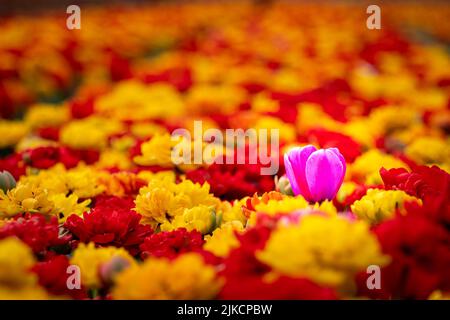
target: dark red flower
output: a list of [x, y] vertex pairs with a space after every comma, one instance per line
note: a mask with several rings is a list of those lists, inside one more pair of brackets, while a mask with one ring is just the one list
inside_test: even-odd
[[73, 118], [84, 118], [89, 116], [94, 113], [94, 99], [92, 98], [87, 98], [85, 99], [74, 99], [74, 100], [70, 102], [69, 107]]
[[4, 171], [5, 170], [11, 173], [16, 180], [18, 181], [22, 175], [25, 175], [26, 171], [26, 166], [24, 161], [22, 155], [18, 153], [14, 153], [2, 159], [0, 157], [0, 171]]
[[313, 129], [308, 131], [307, 136], [309, 141], [317, 144], [322, 148], [327, 148], [334, 147], [338, 148], [341, 153], [344, 157], [347, 162], [353, 162], [361, 153], [361, 145], [353, 140], [352, 138], [343, 134], [336, 132], [329, 131], [325, 129]]
[[187, 231], [185, 228], [181, 228], [167, 232], [161, 232], [148, 236], [140, 246], [141, 254], [141, 258], [144, 259], [150, 256], [159, 257], [163, 257], [171, 259], [175, 258], [180, 254], [188, 252], [201, 250], [204, 243], [201, 233], [195, 230], [191, 231]]
[[31, 270], [38, 276], [38, 283], [47, 290], [50, 294], [58, 296], [67, 296], [76, 299], [87, 299], [87, 292], [81, 285], [79, 289], [75, 288], [71, 289], [67, 286], [68, 279], [72, 274], [68, 272], [70, 264], [69, 259], [63, 255], [57, 255], [45, 261], [37, 263]]
[[60, 237], [58, 221], [56, 217], [52, 217], [50, 218], [37, 213], [35, 214], [26, 214], [22, 216], [16, 216], [12, 221], [8, 222], [0, 228], [0, 239], [2, 239], [10, 236], [14, 236], [18, 238], [28, 245], [36, 254], [45, 255], [49, 249], [62, 246], [68, 244], [71, 237], [68, 235]]
[[430, 167], [422, 166], [417, 166], [410, 172], [403, 168], [387, 170], [383, 168], [379, 171], [386, 189], [402, 190], [411, 195], [419, 198], [423, 200], [423, 207], [411, 204], [408, 205], [410, 212], [421, 213], [429, 217], [437, 220], [450, 227], [450, 175], [443, 170], [435, 166]]
[[138, 253], [139, 249], [139, 245], [143, 242], [145, 238], [153, 232], [150, 226], [140, 224], [141, 215], [133, 211], [125, 205], [129, 200], [122, 201], [114, 197], [109, 200], [104, 199], [93, 208], [90, 213], [84, 213], [82, 218], [76, 215], [70, 215], [64, 226], [80, 241], [84, 243], [93, 242], [100, 246], [109, 246], [124, 247], [134, 255]]
[[57, 141], [59, 140], [59, 137], [60, 129], [56, 127], [43, 127], [45, 128], [41, 128], [37, 129], [37, 134], [41, 137], [48, 140]]
[[368, 276], [365, 272], [357, 277], [358, 286], [361, 294], [374, 298], [382, 298], [425, 299], [435, 290], [450, 290], [450, 284], [450, 235], [448, 231], [438, 224], [422, 216], [414, 215], [399, 216], [384, 222], [374, 228], [374, 232], [377, 236], [382, 247], [383, 252], [391, 257], [392, 261], [389, 265], [381, 269], [381, 289], [367, 289], [366, 282]]

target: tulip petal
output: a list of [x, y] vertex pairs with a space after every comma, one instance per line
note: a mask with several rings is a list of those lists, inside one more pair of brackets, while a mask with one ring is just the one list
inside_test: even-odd
[[329, 200], [333, 199], [343, 179], [345, 172], [345, 168], [341, 158], [337, 155], [335, 151], [331, 151], [328, 149], [323, 150], [319, 150], [311, 154], [306, 163], [305, 174], [312, 200], [315, 201]]
[[311, 196], [310, 193], [305, 174], [305, 169], [306, 163], [311, 154], [318, 150], [312, 145], [308, 145], [304, 147], [299, 147], [291, 149], [284, 157], [285, 162], [286, 174], [291, 184], [292, 189], [295, 195], [301, 194], [305, 199], [309, 200]]

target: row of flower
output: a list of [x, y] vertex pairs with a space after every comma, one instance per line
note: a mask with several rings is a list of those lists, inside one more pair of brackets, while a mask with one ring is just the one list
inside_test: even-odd
[[[444, 48], [436, 44], [417, 44], [396, 31], [397, 22], [384, 19], [382, 31], [365, 29], [366, 10], [356, 6], [328, 6], [280, 3], [269, 7], [247, 4], [189, 4], [121, 10], [84, 9], [81, 31], [66, 31], [63, 16], [13, 17], [2, 23], [7, 37], [0, 39], [0, 112], [14, 120], [0, 120], [0, 298], [7, 299], [215, 299], [338, 299], [361, 298], [413, 299], [446, 298], [450, 291], [450, 142], [448, 136], [450, 121], [450, 60]], [[281, 163], [277, 175], [261, 175], [262, 164], [175, 164], [170, 155], [175, 145], [170, 133], [179, 127], [193, 130], [194, 120], [201, 120], [204, 128], [279, 129], [281, 148], [270, 156]], [[370, 287], [370, 265], [380, 267], [380, 284]], [[25, 39], [28, 29], [41, 25], [48, 33]], [[440, 18], [425, 27], [440, 36]], [[71, 97], [51, 103], [30, 103], [34, 100], [62, 97]], [[444, 8], [430, 8], [437, 18], [449, 11]], [[410, 10], [405, 12], [408, 21], [416, 21]], [[199, 142], [185, 140], [189, 149]], [[238, 146], [249, 152], [248, 145]]]

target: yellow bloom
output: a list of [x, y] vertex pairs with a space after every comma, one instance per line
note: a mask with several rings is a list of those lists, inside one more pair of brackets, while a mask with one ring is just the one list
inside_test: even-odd
[[[273, 130], [279, 130], [279, 137], [281, 141], [291, 142], [296, 139], [296, 128], [292, 125], [284, 122], [276, 117], [265, 116], [259, 118], [254, 125], [254, 129], [258, 130], [262, 129]], [[270, 133], [268, 133], [268, 137], [270, 137]]]
[[295, 277], [307, 277], [321, 284], [328, 285], [341, 289], [350, 289], [346, 286], [353, 284], [353, 278], [358, 271], [365, 270], [369, 265], [376, 264], [382, 266], [388, 262], [387, 258], [382, 255], [380, 247], [375, 236], [371, 234], [367, 223], [360, 221], [350, 221], [339, 216], [327, 217], [319, 215], [310, 215], [302, 218], [300, 222], [295, 225], [279, 226], [271, 235], [264, 249], [257, 253], [257, 257], [263, 262], [269, 265], [277, 272]]
[[211, 232], [220, 224], [220, 216], [217, 216], [215, 211], [213, 207], [203, 205], [199, 205], [194, 207], [184, 209], [183, 213], [176, 215], [170, 223], [168, 220], [161, 224], [161, 231], [169, 231], [180, 228], [185, 228], [189, 231], [196, 230], [203, 234], [207, 234]]
[[380, 167], [384, 167], [385, 169], [398, 168], [407, 168], [407, 165], [402, 161], [388, 154], [383, 153], [377, 149], [371, 149], [360, 156], [349, 166], [348, 170], [350, 175], [354, 178], [359, 181], [365, 182], [367, 184], [382, 184], [381, 176], [379, 174]]
[[181, 256], [172, 261], [150, 258], [143, 263], [130, 268], [119, 274], [116, 279], [116, 284], [112, 291], [112, 296], [117, 299], [210, 299], [216, 296], [221, 287], [222, 283], [217, 277], [214, 267], [204, 264], [202, 257], [194, 253], [188, 253]]
[[176, 142], [172, 140], [171, 136], [168, 134], [159, 135], [159, 134], [141, 145], [141, 150], [142, 154], [133, 158], [134, 162], [140, 165], [149, 166], [157, 165], [162, 167], [171, 168], [174, 166], [171, 156], [172, 148], [175, 146]]
[[63, 144], [76, 149], [96, 149], [94, 150], [102, 149], [108, 145], [108, 136], [121, 132], [123, 128], [122, 124], [111, 119], [92, 117], [84, 119], [70, 122], [61, 129], [60, 140]]
[[235, 111], [236, 111], [240, 104], [246, 99], [246, 91], [236, 86], [224, 85], [206, 85], [197, 85], [190, 89], [186, 100], [188, 112], [194, 114], [207, 114], [216, 112], [217, 108], [220, 108], [222, 114], [230, 114]]
[[3, 190], [0, 190], [0, 217], [8, 217], [25, 212], [37, 212], [48, 215], [56, 214], [58, 211], [53, 202], [49, 199], [49, 195], [46, 189], [39, 188], [29, 183], [25, 183], [19, 182], [16, 187], [10, 190], [5, 194]]
[[441, 139], [433, 137], [420, 137], [407, 146], [405, 150], [405, 154], [410, 158], [419, 164], [426, 165], [434, 165], [450, 167], [450, 140]]
[[399, 190], [391, 190], [369, 189], [366, 195], [359, 200], [355, 201], [351, 208], [352, 212], [360, 218], [372, 223], [378, 223], [393, 216], [397, 209], [404, 210], [403, 206], [405, 202], [412, 201], [420, 202], [420, 200], [407, 194], [403, 191]]
[[80, 269], [82, 284], [89, 288], [97, 288], [102, 284], [99, 275], [99, 270], [102, 264], [109, 262], [113, 257], [120, 257], [128, 261], [131, 265], [135, 264], [135, 261], [126, 250], [122, 248], [110, 247], [96, 248], [94, 243], [85, 244], [81, 243], [75, 250], [71, 259], [70, 258], [70, 263], [79, 267]]
[[50, 127], [55, 127], [59, 126], [65, 122], [69, 119], [69, 114], [68, 109], [64, 106], [57, 106], [49, 104], [38, 104], [30, 107], [25, 117], [25, 121], [29, 126], [33, 128]]
[[21, 241], [14, 237], [10, 237], [0, 241], [0, 285], [15, 287], [23, 287], [32, 285], [36, 283], [36, 276], [30, 272], [30, 269], [36, 262], [31, 249]]
[[257, 212], [262, 212], [267, 214], [274, 215], [278, 213], [290, 213], [297, 210], [304, 209], [308, 208], [309, 204], [301, 195], [296, 197], [285, 197], [281, 200], [276, 200], [272, 199], [265, 203], [263, 202], [256, 205], [255, 208]]
[[126, 153], [110, 149], [103, 151], [100, 155], [99, 161], [95, 165], [96, 168], [103, 169], [113, 168], [117, 167], [118, 169], [125, 170], [130, 168], [132, 164], [131, 161]]
[[143, 139], [144, 138], [149, 138], [154, 136], [158, 134], [158, 135], [162, 135], [166, 133], [167, 133], [167, 129], [164, 127], [160, 125], [154, 123], [150, 123], [140, 122], [141, 123], [136, 123], [131, 126], [131, 131], [135, 137]]
[[118, 120], [141, 120], [167, 118], [183, 115], [184, 111], [183, 102], [179, 94], [172, 86], [165, 84], [158, 84], [146, 85], [140, 82], [134, 80], [119, 82], [111, 92], [98, 98], [95, 103], [95, 108], [97, 112], [107, 117], [114, 118]]
[[238, 221], [233, 221], [222, 224], [220, 228], [215, 229], [211, 235], [206, 235], [205, 238], [206, 242], [203, 248], [206, 250], [211, 252], [217, 256], [222, 257], [226, 257], [231, 250], [239, 246], [239, 242], [235, 235], [235, 232], [240, 232], [244, 230], [243, 224]]
[[143, 222], [151, 224], [154, 226], [161, 223], [167, 222], [171, 223], [171, 218], [185, 213], [185, 209], [189, 209], [197, 206], [202, 205], [215, 209], [221, 201], [209, 193], [210, 188], [208, 183], [201, 185], [188, 180], [185, 180], [178, 184], [174, 184], [169, 177], [162, 180], [152, 180], [147, 187], [140, 188], [139, 194], [135, 199], [136, 206], [135, 210], [143, 216]]
[[78, 196], [74, 194], [71, 194], [67, 196], [63, 194], [55, 194], [48, 197], [54, 204], [57, 209], [59, 222], [65, 222], [68, 217], [72, 214], [82, 215], [84, 212], [88, 212], [90, 210], [88, 206], [92, 200], [88, 199], [80, 203], [78, 202], [79, 200]]
[[0, 148], [4, 148], [13, 146], [19, 142], [28, 132], [28, 127], [24, 123], [12, 121], [0, 120]]

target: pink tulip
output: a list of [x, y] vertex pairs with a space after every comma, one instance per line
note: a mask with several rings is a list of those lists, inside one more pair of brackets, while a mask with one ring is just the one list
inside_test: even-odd
[[333, 200], [342, 183], [346, 172], [346, 164], [344, 158], [337, 148], [322, 149], [318, 150], [312, 145], [307, 146], [294, 148], [284, 155], [284, 159], [287, 176], [291, 185], [293, 191], [295, 195], [301, 195], [307, 200], [311, 202], [319, 202], [325, 200]]

